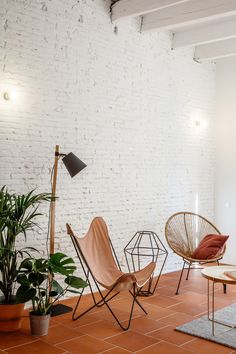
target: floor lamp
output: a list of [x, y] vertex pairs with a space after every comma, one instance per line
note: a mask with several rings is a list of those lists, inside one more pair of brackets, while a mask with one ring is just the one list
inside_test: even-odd
[[[60, 153], [59, 145], [56, 145], [55, 149], [55, 153], [54, 164], [52, 174], [52, 196], [50, 208], [50, 255], [54, 254], [55, 244], [55, 217], [56, 195], [56, 189], [58, 169], [58, 162], [61, 157], [63, 162], [68, 172], [72, 178], [76, 175], [87, 166], [87, 165], [71, 152], [67, 154]], [[61, 304], [57, 304], [52, 307], [52, 316], [54, 316], [71, 311], [72, 309], [69, 307]]]

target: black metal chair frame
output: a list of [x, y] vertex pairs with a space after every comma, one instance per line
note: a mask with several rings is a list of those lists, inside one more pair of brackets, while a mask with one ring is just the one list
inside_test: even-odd
[[[183, 265], [179, 279], [179, 280], [176, 291], [176, 295], [180, 294], [179, 293], [179, 288], [181, 283], [184, 270], [185, 269], [187, 269], [186, 281], [187, 279], [188, 281], [190, 270], [193, 269], [203, 269], [203, 267], [197, 267], [191, 268], [192, 265], [195, 264], [203, 265], [208, 263], [210, 262], [190, 262], [187, 260], [183, 258]], [[226, 284], [223, 284], [223, 290], [225, 294], [227, 292], [227, 288]], [[216, 261], [218, 266], [220, 265], [219, 260]], [[189, 267], [185, 268], [185, 264], [188, 264], [188, 266]]]
[[[72, 316], [72, 318], [74, 321], [80, 318], [87, 313], [96, 307], [101, 307], [105, 304], [108, 309], [120, 327], [120, 328], [124, 330], [128, 330], [130, 326], [133, 314], [134, 304], [136, 303], [142, 310], [146, 315], [147, 312], [137, 299], [138, 291], [137, 287], [135, 283], [133, 285], [133, 293], [130, 289], [129, 292], [133, 299], [131, 306], [129, 320], [127, 326], [123, 326], [121, 322], [117, 317], [108, 303], [110, 300], [117, 296], [121, 292], [117, 292], [111, 296], [110, 295], [115, 289], [118, 283], [115, 283], [112, 288], [108, 291], [106, 295], [104, 295], [89, 266], [77, 241], [75, 237], [68, 232], [71, 238], [73, 244], [81, 266], [85, 276], [91, 292], [94, 304], [89, 308], [82, 313], [76, 316], [77, 309], [78, 307], [84, 291], [84, 289], [81, 291], [74, 310]], [[94, 282], [100, 296], [102, 300], [96, 301], [90, 280], [90, 275]], [[122, 270], [110, 239], [109, 237], [109, 242], [119, 270]]]

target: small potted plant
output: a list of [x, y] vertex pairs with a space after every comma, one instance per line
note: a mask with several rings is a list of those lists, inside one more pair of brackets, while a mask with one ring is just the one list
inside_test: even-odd
[[16, 281], [18, 273], [18, 268], [19, 260], [25, 256], [29, 257], [29, 252], [34, 249], [28, 247], [20, 250], [16, 249], [16, 241], [19, 236], [24, 236], [26, 241], [27, 231], [37, 228], [36, 218], [41, 215], [38, 211], [40, 204], [44, 201], [48, 201], [51, 199], [51, 195], [47, 193], [35, 194], [33, 190], [26, 194], [17, 195], [13, 193], [9, 193], [6, 187], [0, 188], [0, 332], [11, 332], [19, 329], [21, 324], [21, 318], [23, 314], [24, 307], [24, 303], [17, 302], [15, 297], [16, 291]]
[[[19, 302], [23, 302], [30, 299], [32, 302], [32, 310], [30, 313], [30, 317], [31, 331], [32, 335], [42, 336], [47, 334], [50, 320], [50, 310], [55, 302], [61, 298], [67, 291], [75, 293], [78, 293], [78, 289], [85, 288], [88, 284], [83, 280], [73, 275], [73, 274], [76, 269], [73, 259], [59, 252], [52, 255], [48, 258], [41, 258], [37, 259], [33, 258], [28, 258], [22, 261], [17, 279], [20, 286], [17, 291], [16, 297]], [[56, 273], [65, 279], [63, 288], [55, 278]]]

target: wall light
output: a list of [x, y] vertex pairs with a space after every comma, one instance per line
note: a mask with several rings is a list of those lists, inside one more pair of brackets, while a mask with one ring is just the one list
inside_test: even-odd
[[11, 101], [9, 100], [15, 101], [17, 99], [18, 95], [17, 91], [13, 90], [9, 91], [7, 91], [3, 93], [3, 98], [7, 101]]
[[207, 127], [208, 123], [205, 119], [199, 120], [201, 119], [196, 119], [195, 122], [196, 127]]
[[203, 111], [199, 109], [196, 109], [191, 112], [191, 116], [192, 126], [198, 130], [201, 130], [207, 127], [209, 123], [208, 121], [208, 117], [206, 113], [206, 112]]

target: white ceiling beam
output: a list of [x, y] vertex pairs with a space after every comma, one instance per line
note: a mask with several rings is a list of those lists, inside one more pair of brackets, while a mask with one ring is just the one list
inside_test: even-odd
[[219, 22], [213, 21], [209, 23], [203, 24], [177, 31], [173, 33], [173, 39], [172, 48], [185, 47], [189, 47], [193, 46], [200, 45], [226, 39], [235, 38], [236, 36], [236, 17], [232, 17], [234, 19], [222, 20]]
[[187, 0], [119, 0], [113, 4], [111, 8], [112, 20], [113, 21], [119, 20], [123, 18], [130, 17], [135, 17], [141, 15], [160, 9], [164, 8], [184, 2], [189, 1]]
[[195, 60], [201, 62], [209, 60], [213, 60], [225, 57], [234, 56], [236, 55], [236, 38], [232, 38], [234, 39], [230, 39], [217, 42], [208, 44], [201, 45], [196, 47], [194, 57]]
[[155, 29], [162, 30], [171, 30], [185, 26], [205, 22], [209, 20], [219, 19], [228, 16], [236, 14], [236, 0], [193, 0], [175, 5], [165, 9], [161, 9], [150, 13], [143, 16], [142, 31], [146, 31]]

